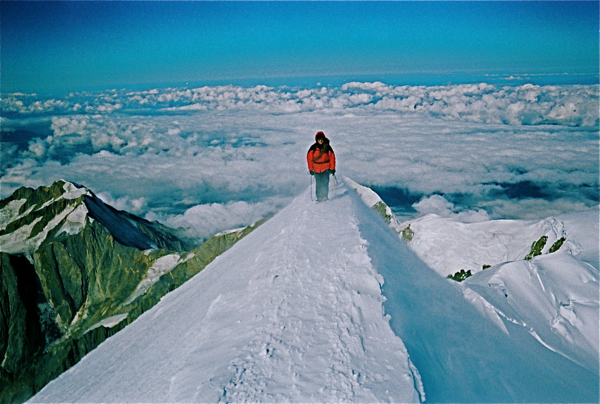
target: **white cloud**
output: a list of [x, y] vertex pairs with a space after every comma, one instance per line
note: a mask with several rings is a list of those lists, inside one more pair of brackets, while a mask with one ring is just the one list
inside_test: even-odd
[[[339, 88], [302, 89], [222, 86], [193, 89], [160, 89], [138, 92], [115, 91], [102, 94], [72, 94], [63, 101], [66, 110], [46, 121], [36, 118], [35, 125], [45, 124], [52, 135], [35, 138], [19, 153], [3, 145], [3, 160], [2, 197], [21, 185], [40, 186], [62, 177], [86, 185], [120, 208], [141, 215], [152, 214], [171, 223], [177, 220], [200, 224], [194, 219], [209, 211], [216, 215], [209, 227], [250, 224], [258, 215], [279, 207], [309, 186], [305, 155], [319, 129], [329, 136], [338, 159], [338, 171], [362, 184], [402, 188], [413, 195], [426, 196], [419, 206], [422, 212], [435, 201], [431, 195], [440, 193], [451, 206], [438, 205], [439, 212], [480, 220], [485, 210], [493, 217], [543, 217], [561, 210], [590, 208], [598, 203], [598, 86], [539, 87], [530, 85], [500, 88], [486, 84], [439, 87], [388, 86], [382, 83], [349, 83]], [[10, 128], [25, 129], [34, 122], [31, 114], [22, 118], [3, 119]], [[35, 96], [13, 96], [13, 106], [29, 112]], [[518, 193], [529, 185], [543, 196], [523, 197]], [[123, 105], [118, 111], [100, 113], [99, 106]], [[226, 215], [247, 220], [225, 220]], [[77, 104], [79, 112], [66, 113]], [[553, 125], [528, 125], [547, 121]], [[90, 107], [94, 114], [81, 114]], [[194, 205], [203, 206], [187, 213]]]
[[35, 96], [14, 94], [1, 99], [3, 110], [25, 114], [56, 112], [72, 113], [84, 110], [88, 113], [109, 114], [122, 110], [134, 111], [148, 109], [185, 112], [208, 110], [220, 111], [229, 110], [263, 111], [282, 113], [296, 113], [302, 111], [327, 111], [361, 107], [366, 107], [401, 113], [412, 113], [427, 114], [446, 119], [486, 123], [497, 123], [520, 125], [554, 124], [572, 126], [598, 126], [598, 107], [599, 89], [596, 85], [546, 86], [536, 86], [529, 84], [510, 87], [499, 87], [484, 83], [478, 84], [427, 87], [423, 86], [391, 86], [380, 82], [370, 83], [352, 82], [337, 88], [303, 89], [278, 88], [259, 86], [249, 88], [230, 85], [189, 89], [185, 88], [171, 88], [132, 92], [122, 90], [105, 93], [72, 93], [64, 100], [38, 100]]
[[183, 229], [186, 235], [193, 238], [203, 240], [225, 229], [235, 229], [255, 223], [269, 214], [273, 213], [282, 208], [281, 201], [269, 200], [265, 202], [253, 203], [248, 203], [244, 201], [237, 201], [225, 203], [215, 203], [199, 205], [194, 206], [186, 210], [183, 214], [177, 215], [161, 214], [154, 212], [150, 212], [146, 215], [146, 219], [153, 221], [157, 220], [172, 228], [178, 228]]
[[453, 213], [454, 205], [450, 202], [446, 200], [443, 196], [437, 195], [433, 195], [423, 199], [417, 203], [413, 204], [413, 206], [419, 213], [424, 214], [433, 213], [443, 217], [447, 217]]
[[539, 198], [529, 198], [520, 200], [506, 200], [500, 199], [492, 201], [485, 201], [481, 203], [482, 207], [490, 211], [492, 217], [499, 218], [514, 218], [534, 220], [564, 213], [569, 212], [588, 210], [594, 208], [598, 209], [600, 206], [576, 200], [563, 198], [556, 199], [551, 201]]
[[34, 157], [40, 158], [45, 156], [47, 151], [46, 142], [38, 138], [39, 139], [34, 139], [29, 145], [29, 150]]
[[435, 214], [441, 217], [454, 219], [463, 223], [480, 222], [490, 220], [490, 217], [486, 211], [482, 209], [474, 210], [461, 210], [452, 203], [448, 201], [441, 195], [433, 195], [413, 204], [414, 209], [423, 215], [431, 213]]
[[0, 175], [3, 175], [6, 169], [10, 167], [17, 159], [17, 153], [18, 149], [16, 145], [12, 145], [8, 143], [2, 143], [0, 146]]
[[148, 200], [144, 197], [133, 199], [126, 195], [118, 198], [114, 198], [109, 192], [101, 192], [96, 196], [104, 202], [118, 210], [123, 210], [131, 213], [138, 214], [146, 209]]

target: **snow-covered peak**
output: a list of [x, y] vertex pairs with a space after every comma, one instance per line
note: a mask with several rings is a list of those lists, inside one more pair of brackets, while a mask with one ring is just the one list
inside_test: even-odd
[[48, 187], [40, 187], [36, 189], [21, 187], [9, 197], [0, 202], [0, 251], [12, 254], [24, 254], [30, 257], [45, 240], [64, 235], [74, 235], [79, 233], [90, 223], [97, 221], [121, 244], [134, 247], [141, 250], [163, 248], [175, 251], [191, 248], [191, 244], [175, 235], [174, 231], [156, 223], [152, 223], [123, 211], [119, 211], [106, 204], [87, 188], [61, 179]]
[[2, 201], [0, 205], [0, 230], [4, 229], [12, 222], [20, 219], [35, 210], [39, 211], [61, 200], [76, 200], [85, 195], [93, 196], [93, 193], [88, 189], [82, 186], [64, 180], [60, 180], [47, 187], [40, 187], [36, 189], [23, 187], [14, 192], [11, 196]]
[[76, 199], [84, 195], [92, 196], [93, 195], [90, 190], [83, 186], [70, 182], [63, 180], [60, 181], [64, 182], [63, 189], [65, 191], [62, 197], [66, 199]]
[[529, 259], [538, 254], [544, 255], [558, 251], [565, 251], [598, 269], [598, 209], [564, 214], [537, 221], [527, 220], [491, 220], [473, 223], [465, 223], [453, 218], [447, 218], [431, 214], [403, 223], [398, 229], [410, 228], [411, 236], [410, 247], [421, 259], [442, 276], [453, 274], [463, 269], [474, 274], [482, 270], [505, 262]]
[[600, 206], [588, 211], [573, 212], [557, 215], [556, 219], [564, 224], [565, 231], [568, 237], [567, 240], [572, 241], [572, 245], [569, 246], [573, 255], [574, 255], [584, 262], [588, 263], [600, 270], [600, 244], [599, 240], [600, 236]]
[[401, 223], [390, 209], [374, 191], [345, 177], [345, 182], [356, 191], [364, 203], [379, 214], [398, 235], [406, 240], [409, 246], [424, 262], [441, 275], [445, 277], [463, 270], [473, 274], [502, 263], [521, 260], [528, 260], [538, 255], [543, 255], [559, 251], [566, 252], [598, 269], [599, 265], [599, 239], [600, 229], [598, 208], [586, 211], [566, 213], [541, 220], [507, 220], [463, 221], [459, 215], [452, 217], [444, 217], [431, 213]]
[[508, 333], [502, 321], [509, 321], [525, 328], [543, 345], [598, 374], [599, 340], [598, 295], [599, 286], [597, 269], [585, 263], [566, 252], [557, 252], [553, 254], [539, 256], [529, 261], [522, 260], [504, 263], [478, 273], [464, 281], [461, 285], [464, 289], [465, 297], [469, 300], [502, 329]]
[[20, 188], [8, 198], [2, 201], [0, 205], [0, 252], [31, 255], [46, 239], [48, 235], [58, 228], [57, 235], [64, 232], [68, 234], [75, 234], [85, 227], [88, 211], [84, 203], [84, 196], [94, 197], [92, 193], [86, 188], [63, 180], [59, 180], [49, 187], [41, 187], [36, 189]]

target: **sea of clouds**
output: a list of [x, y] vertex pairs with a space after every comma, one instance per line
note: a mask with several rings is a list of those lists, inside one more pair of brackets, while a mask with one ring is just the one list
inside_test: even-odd
[[293, 198], [311, 185], [304, 158], [316, 132], [322, 129], [328, 136], [338, 159], [338, 176], [347, 176], [362, 184], [376, 187], [399, 216], [408, 217], [431, 213], [473, 221], [495, 218], [540, 218], [568, 211], [588, 209], [598, 205], [599, 183], [599, 89], [598, 85], [540, 86], [529, 85], [500, 87], [487, 84], [438, 86], [393, 86], [380, 83], [350, 83], [337, 87], [304, 88], [216, 86], [212, 87], [152, 89], [145, 91], [112, 90], [96, 93], [72, 93], [60, 98], [44, 98], [31, 94], [8, 94], [2, 96], [1, 196], [6, 197], [20, 186], [43, 186], [61, 178], [85, 185], [114, 207], [176, 227], [184, 227], [192, 237], [204, 238], [219, 231], [250, 224], [286, 205]]

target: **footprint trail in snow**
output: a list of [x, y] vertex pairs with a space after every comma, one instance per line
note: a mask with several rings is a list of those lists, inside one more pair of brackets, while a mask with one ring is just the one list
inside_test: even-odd
[[34, 397], [35, 402], [55, 401], [224, 402], [260, 401], [279, 402], [419, 402], [421, 381], [414, 370], [402, 341], [394, 334], [383, 311], [382, 277], [372, 268], [365, 241], [361, 238], [355, 213], [356, 203], [343, 185], [339, 185], [336, 197], [326, 203], [314, 204], [308, 191], [213, 262], [194, 278], [167, 296], [157, 305], [96, 349]]

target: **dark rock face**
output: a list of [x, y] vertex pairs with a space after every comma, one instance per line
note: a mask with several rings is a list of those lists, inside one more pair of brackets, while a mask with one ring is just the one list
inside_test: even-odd
[[[2, 368], [11, 371], [15, 371], [23, 357], [37, 353], [45, 344], [45, 339], [42, 332], [40, 311], [38, 305], [46, 302], [40, 282], [36, 275], [34, 267], [23, 257], [0, 254], [0, 274], [2, 281], [0, 285], [0, 292], [2, 296], [2, 335], [7, 335], [7, 340], [0, 341], [0, 353], [3, 358]], [[13, 318], [17, 320], [13, 322], [7, 321]]]
[[106, 204], [98, 198], [86, 196], [84, 202], [89, 212], [90, 217], [100, 222], [115, 238], [121, 244], [143, 250], [160, 247], [174, 251], [182, 251], [191, 249], [193, 247], [190, 243], [175, 235], [173, 230], [159, 224], [148, 221], [123, 211], [119, 211]]
[[461, 270], [455, 273], [456, 274], [450, 274], [446, 277], [454, 280], [458, 282], [462, 282], [463, 281], [469, 277], [472, 276], [471, 270], [464, 271], [466, 270], [462, 269]]
[[[0, 335], [0, 402], [23, 402], [67, 369], [75, 364], [86, 354], [158, 302], [162, 296], [178, 287], [201, 270], [216, 257], [253, 229], [249, 227], [241, 231], [215, 236], [196, 248], [174, 230], [115, 209], [105, 204], [86, 189], [60, 180], [51, 186], [36, 189], [20, 188], [10, 198], [0, 201]], [[153, 278], [149, 276], [154, 264], [161, 258], [170, 260], [171, 266]]]
[[532, 244], [531, 249], [527, 256], [523, 259], [526, 260], [530, 260], [533, 258], [542, 254], [542, 251], [548, 239], [549, 238], [545, 235], [541, 237], [540, 238], [540, 239], [536, 241]]
[[[5, 390], [9, 390], [15, 376], [19, 375], [22, 364], [42, 351], [46, 344], [47, 339], [44, 333], [48, 331], [48, 340], [53, 337], [54, 328], [43, 323], [43, 313], [40, 308], [46, 301], [40, 281], [36, 274], [34, 267], [25, 257], [0, 253], [0, 354], [3, 360], [0, 369], [0, 383], [3, 387], [2, 392], [3, 403], [5, 399]], [[9, 391], [8, 399], [13, 394]], [[18, 394], [14, 399], [19, 399]]]

